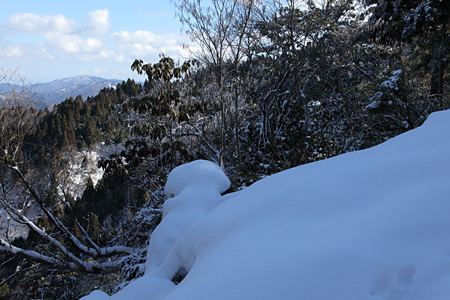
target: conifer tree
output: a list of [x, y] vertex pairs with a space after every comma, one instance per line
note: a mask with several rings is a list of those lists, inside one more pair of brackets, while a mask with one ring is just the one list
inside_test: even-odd
[[445, 82], [444, 78], [449, 71], [450, 45], [450, 38], [448, 34], [450, 19], [450, 2], [438, 0], [403, 1], [367, 1], [376, 4], [371, 20], [372, 27], [379, 41], [392, 44], [399, 43], [405, 43], [411, 46], [410, 52], [417, 57], [416, 66], [420, 68], [424, 68], [430, 76], [428, 79], [431, 94], [441, 94], [444, 92]]

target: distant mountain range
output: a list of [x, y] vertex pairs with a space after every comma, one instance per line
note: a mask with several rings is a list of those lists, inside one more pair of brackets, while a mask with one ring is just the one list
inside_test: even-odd
[[[98, 92], [104, 88], [116, 87], [118, 83], [122, 83], [122, 80], [108, 79], [93, 76], [83, 75], [74, 77], [58, 79], [47, 83], [39, 83], [33, 86], [33, 92], [37, 94], [38, 99], [41, 99], [46, 105], [51, 106], [59, 103], [70, 97], [74, 98], [79, 95], [81, 95], [85, 101], [88, 97], [92, 97], [98, 94]], [[9, 88], [7, 84], [0, 84], [0, 93], [9, 93]]]

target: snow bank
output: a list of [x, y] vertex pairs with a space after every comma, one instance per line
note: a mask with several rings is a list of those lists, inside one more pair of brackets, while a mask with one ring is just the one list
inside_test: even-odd
[[[115, 295], [110, 299], [224, 299], [275, 299], [398, 300], [448, 300], [450, 293], [450, 140], [450, 111], [433, 113], [422, 127], [408, 132], [371, 149], [351, 153], [288, 170], [266, 178], [237, 194], [227, 196], [227, 200], [190, 226], [175, 243], [162, 263]], [[186, 184], [175, 197], [184, 197], [180, 204], [203, 197], [201, 189], [190, 189], [191, 184]], [[178, 272], [188, 274], [177, 286], [170, 281]], [[87, 299], [101, 299], [93, 296]]]

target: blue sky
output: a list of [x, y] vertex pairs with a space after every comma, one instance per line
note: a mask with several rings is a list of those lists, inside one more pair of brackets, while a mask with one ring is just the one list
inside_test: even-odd
[[84, 0], [70, 1], [43, 1], [30, 0], [12, 1], [2, 1], [0, 12], [0, 68], [10, 70], [19, 69], [19, 73], [33, 83], [51, 81], [55, 79], [80, 75], [90, 75], [118, 79], [133, 78], [144, 81], [143, 77], [131, 72], [130, 67], [136, 57], [148, 62], [156, 62], [162, 52], [174, 58], [187, 57], [187, 51], [180, 46], [190, 41], [181, 31], [181, 25], [176, 16], [174, 5], [167, 0], [156, 1], [152, 0], [142, 1], [133, 0], [125, 1]]

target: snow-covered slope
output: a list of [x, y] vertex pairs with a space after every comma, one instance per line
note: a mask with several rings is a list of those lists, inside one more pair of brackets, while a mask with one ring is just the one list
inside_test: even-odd
[[[291, 169], [263, 179], [241, 192], [223, 197], [223, 203], [189, 227], [177, 241], [160, 266], [146, 271], [144, 277], [136, 280], [112, 297], [97, 291], [86, 299], [224, 299], [244, 299], [379, 300], [419, 300], [449, 300], [450, 293], [450, 111], [433, 113], [422, 127], [408, 132], [371, 149], [350, 153], [326, 160]], [[184, 181], [195, 172], [194, 164], [172, 180]], [[177, 286], [170, 281], [176, 274], [188, 273]], [[203, 197], [199, 190], [185, 199]], [[175, 221], [172, 228], [178, 229]]]

